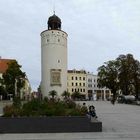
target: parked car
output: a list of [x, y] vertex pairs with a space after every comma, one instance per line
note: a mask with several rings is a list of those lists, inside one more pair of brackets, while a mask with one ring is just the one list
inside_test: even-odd
[[135, 102], [136, 99], [134, 95], [122, 95], [118, 96], [118, 97], [117, 101], [118, 99], [118, 103], [126, 103], [127, 105], [127, 103], [131, 104], [131, 103]]

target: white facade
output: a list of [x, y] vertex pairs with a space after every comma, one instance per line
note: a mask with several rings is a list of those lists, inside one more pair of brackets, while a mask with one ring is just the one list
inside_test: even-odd
[[41, 90], [43, 97], [48, 95], [50, 91], [55, 90], [59, 96], [60, 95], [66, 90], [67, 90], [67, 33], [61, 30], [46, 30], [41, 33], [41, 72]]
[[108, 97], [109, 99], [111, 95], [111, 91], [109, 89], [105, 88], [100, 88], [98, 87], [98, 83], [97, 79], [98, 81], [98, 76], [93, 74], [94, 73], [89, 73], [88, 71], [87, 76], [87, 91], [90, 99], [92, 100], [96, 100], [100, 99], [103, 100], [107, 100]]

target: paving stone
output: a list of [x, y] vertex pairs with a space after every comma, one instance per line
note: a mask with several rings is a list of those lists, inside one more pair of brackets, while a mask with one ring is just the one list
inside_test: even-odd
[[[117, 104], [113, 105], [106, 101], [105, 102], [101, 101], [92, 102], [90, 101], [91, 102], [86, 102], [87, 106], [92, 105], [94, 105], [95, 106], [98, 117], [98, 119], [102, 121], [103, 123], [103, 132], [79, 133], [52, 133], [34, 134], [0, 134], [0, 140], [140, 140], [140, 106], [131, 105], [121, 104]], [[78, 102], [78, 103], [82, 104], [82, 102]]]

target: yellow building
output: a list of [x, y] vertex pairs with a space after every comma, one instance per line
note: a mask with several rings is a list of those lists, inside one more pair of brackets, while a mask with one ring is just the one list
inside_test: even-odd
[[86, 96], [87, 92], [87, 88], [85, 87], [87, 87], [86, 82], [86, 71], [84, 70], [77, 70], [73, 69], [75, 70], [68, 70], [67, 77], [67, 91], [71, 94], [75, 92], [78, 92]]
[[78, 92], [84, 95], [84, 98], [90, 100], [107, 100], [111, 95], [111, 91], [109, 89], [105, 88], [99, 88], [98, 85], [98, 76], [93, 74], [93, 73], [86, 72], [85, 70], [77, 70], [73, 69], [75, 70], [68, 70], [67, 75], [68, 76], [67, 79], [67, 91], [71, 94], [75, 92]]

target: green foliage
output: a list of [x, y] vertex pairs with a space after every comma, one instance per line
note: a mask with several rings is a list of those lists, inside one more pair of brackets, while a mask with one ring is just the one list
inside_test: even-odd
[[23, 104], [20, 108], [14, 105], [4, 107], [3, 112], [4, 112], [4, 116], [8, 117], [17, 116], [77, 116], [82, 115], [82, 116], [86, 115], [87, 111], [86, 113], [82, 106], [80, 106], [75, 104], [76, 103], [70, 100], [65, 100], [63, 101], [59, 100], [45, 99], [41, 101], [41, 100], [38, 99], [34, 99], [28, 102]]
[[117, 99], [116, 98], [117, 90], [119, 89], [118, 72], [118, 62], [114, 61], [109, 61], [105, 63], [104, 62], [104, 66], [103, 64], [102, 66], [98, 68], [98, 86], [101, 87], [106, 87], [110, 89], [113, 94], [113, 100]]
[[13, 99], [13, 106], [17, 107], [18, 108], [22, 107], [21, 106], [21, 102], [20, 97], [16, 97], [16, 95]]
[[7, 93], [4, 86], [2, 85], [0, 85], [0, 95], [2, 95], [3, 99], [6, 99], [7, 97]]
[[24, 86], [24, 80], [21, 80], [22, 78], [24, 79], [25, 77], [25, 73], [21, 71], [21, 66], [16, 62], [18, 61], [13, 61], [8, 64], [8, 68], [4, 74], [3, 75], [3, 85], [5, 85], [5, 90], [6, 90], [8, 94], [12, 94], [14, 97], [15, 91], [15, 84], [17, 81], [17, 92], [19, 93], [21, 88]]
[[7, 117], [16, 117], [21, 115], [21, 110], [13, 105], [8, 105], [3, 108], [4, 115], [2, 116]]
[[57, 92], [54, 90], [53, 90], [49, 92], [49, 96], [53, 97], [52, 98], [53, 100], [56, 95], [57, 97]]
[[65, 90], [62, 94], [62, 96], [63, 96], [65, 100], [69, 99], [70, 95], [70, 93], [66, 91]]
[[126, 55], [121, 55], [115, 60], [109, 61], [104, 63], [104, 65], [98, 68], [98, 77], [99, 77], [98, 81], [98, 85], [101, 87], [105, 87], [109, 88], [112, 92], [113, 93], [113, 97], [114, 101], [116, 99], [117, 91], [121, 90], [122, 94], [127, 95], [132, 94], [136, 95], [136, 98], [138, 98], [138, 96], [140, 93], [140, 62], [137, 60], [135, 60], [132, 54], [128, 54]]
[[71, 98], [75, 100], [78, 100], [83, 98], [82, 94], [78, 92], [74, 92], [73, 94], [72, 92]]

